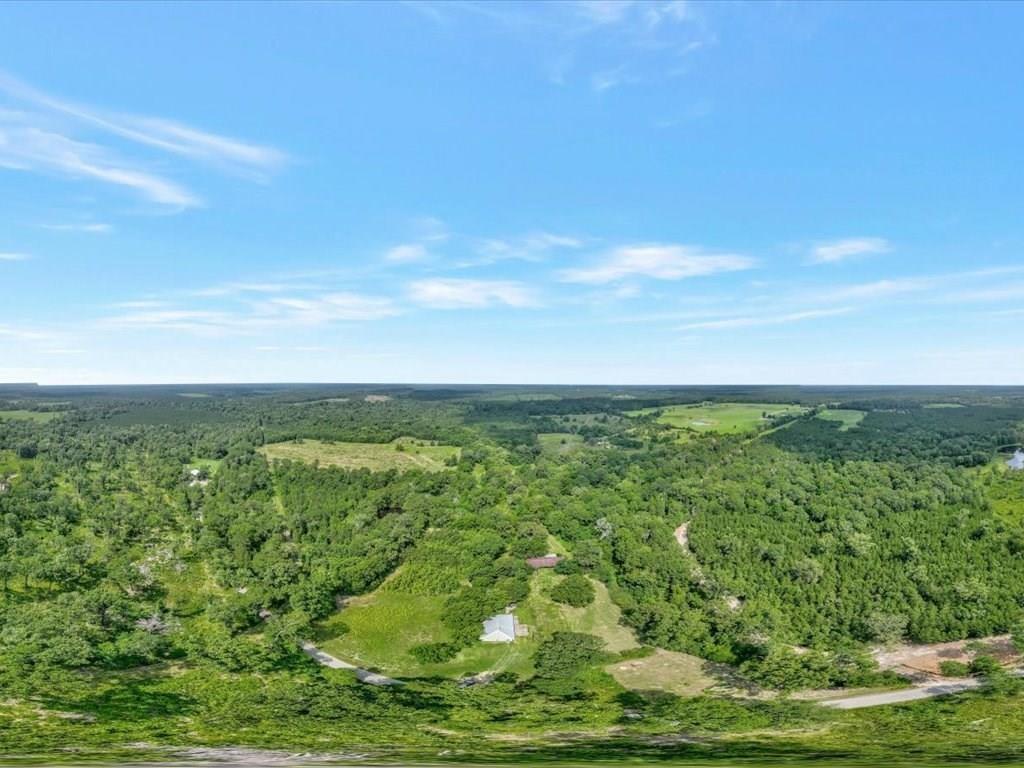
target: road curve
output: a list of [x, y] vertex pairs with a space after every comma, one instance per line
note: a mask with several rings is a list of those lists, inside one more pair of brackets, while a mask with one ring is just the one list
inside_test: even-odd
[[401, 681], [358, 667], [350, 663], [337, 658], [325, 652], [308, 642], [303, 642], [301, 646], [304, 653], [305, 653], [319, 663], [332, 669], [343, 669], [353, 671], [356, 678], [362, 682], [373, 685], [384, 686], [402, 685]]

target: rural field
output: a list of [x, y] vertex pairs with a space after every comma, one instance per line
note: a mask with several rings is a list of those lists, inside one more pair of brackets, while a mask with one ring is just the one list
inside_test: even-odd
[[538, 433], [537, 439], [542, 451], [547, 454], [562, 455], [573, 451], [583, 446], [584, 440], [582, 436], [571, 433]]
[[53, 411], [10, 410], [0, 410], [0, 420], [14, 420], [44, 423], [51, 421], [61, 416], [61, 412]]
[[807, 411], [805, 407], [797, 405], [762, 403], [702, 403], [690, 405], [673, 405], [660, 408], [633, 411], [630, 415], [645, 415], [651, 413], [658, 413], [658, 422], [683, 430], [700, 433], [707, 432], [723, 434], [735, 434], [755, 431], [760, 428], [771, 425], [772, 418], [798, 415]]
[[822, 411], [816, 414], [817, 418], [827, 421], [840, 422], [839, 431], [846, 431], [854, 427], [862, 421], [866, 415], [865, 411], [846, 409], [834, 409], [830, 408]]
[[269, 444], [259, 449], [270, 460], [287, 460], [318, 464], [324, 467], [336, 467], [346, 469], [367, 469], [372, 471], [421, 469], [427, 471], [440, 471], [446, 468], [446, 462], [458, 459], [459, 449], [453, 446], [435, 444], [410, 438], [401, 438], [389, 443], [327, 442], [316, 440], [297, 440]]

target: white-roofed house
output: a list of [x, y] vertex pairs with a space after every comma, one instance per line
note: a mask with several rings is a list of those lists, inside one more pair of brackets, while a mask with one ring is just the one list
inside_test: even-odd
[[1011, 470], [1024, 470], [1024, 451], [1017, 449], [1012, 458], [1007, 462], [1008, 466]]
[[497, 643], [510, 643], [515, 641], [516, 635], [516, 620], [514, 615], [510, 613], [496, 614], [483, 622], [483, 632], [479, 639], [484, 642]]

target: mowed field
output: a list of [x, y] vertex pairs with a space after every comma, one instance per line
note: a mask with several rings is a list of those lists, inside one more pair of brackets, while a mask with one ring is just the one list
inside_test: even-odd
[[604, 584], [594, 581], [596, 596], [592, 605], [580, 608], [558, 604], [549, 597], [550, 589], [564, 577], [547, 570], [535, 572], [531, 582], [531, 593], [515, 610], [519, 623], [529, 627], [529, 635], [509, 644], [477, 642], [464, 649], [452, 661], [427, 664], [417, 661], [408, 651], [419, 644], [448, 641], [450, 637], [442, 619], [446, 595], [416, 595], [390, 590], [385, 586], [368, 595], [352, 598], [344, 608], [319, 626], [316, 639], [317, 646], [341, 659], [397, 677], [440, 677], [455, 678], [483, 672], [510, 671], [525, 677], [533, 673], [532, 658], [540, 641], [555, 631], [572, 631], [593, 634], [604, 640], [606, 650], [616, 652], [638, 647], [633, 631], [619, 623], [621, 612], [611, 599]]
[[861, 422], [866, 415], [866, 411], [843, 409], [827, 409], [816, 414], [817, 418], [828, 421], [835, 421], [840, 423], [839, 431], [847, 431]]
[[629, 415], [643, 415], [654, 412], [661, 411], [658, 422], [683, 430], [698, 432], [711, 432], [725, 434], [735, 434], [753, 431], [767, 424], [771, 417], [800, 414], [807, 410], [802, 406], [766, 403], [701, 403], [703, 404], [678, 405], [634, 411]]
[[30, 421], [41, 423], [48, 422], [60, 416], [61, 412], [53, 411], [45, 412], [41, 411], [17, 410], [12, 410], [8, 411], [0, 411], [0, 419]]
[[315, 440], [296, 440], [269, 444], [259, 449], [270, 460], [288, 460], [319, 464], [324, 467], [338, 467], [351, 470], [364, 469], [375, 471], [418, 469], [428, 471], [439, 471], [446, 468], [446, 461], [453, 457], [458, 458], [460, 449], [454, 446], [429, 444], [431, 442], [407, 438], [400, 438], [390, 443], [327, 442]]
[[546, 454], [564, 454], [569, 453], [583, 446], [584, 440], [582, 436], [571, 433], [539, 433], [537, 436], [538, 443], [542, 451]]

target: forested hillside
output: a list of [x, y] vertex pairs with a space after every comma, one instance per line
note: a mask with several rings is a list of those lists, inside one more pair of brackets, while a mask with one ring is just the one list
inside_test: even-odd
[[[793, 689], [904, 685], [869, 654], [875, 646], [982, 638], [1018, 631], [1024, 616], [1024, 474], [1005, 467], [1005, 452], [1024, 441], [1024, 392], [907, 391], [876, 396], [814, 390], [376, 389], [312, 387], [261, 390], [214, 388], [186, 397], [167, 389], [6, 392], [0, 399], [0, 695], [0, 750], [52, 750], [60, 740], [85, 746], [237, 743], [294, 748], [304, 739], [322, 739], [322, 748], [436, 756], [443, 742], [428, 730], [441, 729], [468, 755], [511, 755], [520, 743], [561, 751], [551, 731], [582, 732], [594, 746], [613, 737], [622, 749], [654, 749], [658, 733], [724, 735], [828, 721], [851, 742], [874, 726], [785, 697]], [[690, 694], [622, 687], [615, 666], [641, 666], [657, 648], [704, 665], [705, 682]], [[758, 416], [750, 428], [674, 425], [658, 418], [664, 407], [692, 403], [774, 403], [789, 407], [785, 421]], [[347, 672], [320, 667], [301, 650], [311, 640], [401, 679], [394, 689], [361, 684]], [[450, 459], [427, 468], [392, 461], [375, 470], [365, 444], [389, 444], [392, 451], [434, 448]], [[488, 647], [478, 640], [484, 618], [516, 610], [527, 631], [507, 647]], [[328, 451], [362, 450], [370, 468], [350, 470], [316, 460]], [[1009, 679], [980, 698], [1020, 714], [1024, 705]], [[268, 461], [266, 445], [303, 445], [305, 461]], [[996, 733], [992, 742], [1007, 754], [1024, 754], [1024, 741]], [[741, 756], [743, 740], [700, 752], [701, 756]], [[796, 755], [823, 747], [804, 736], [787, 747]], [[526, 560], [557, 553], [544, 570], [534, 570]], [[403, 724], [407, 719], [428, 729], [414, 737]], [[488, 732], [521, 740], [489, 743]]]

